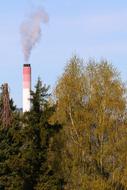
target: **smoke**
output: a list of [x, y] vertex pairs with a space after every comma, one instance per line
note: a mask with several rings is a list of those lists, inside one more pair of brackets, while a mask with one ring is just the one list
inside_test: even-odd
[[41, 28], [41, 24], [43, 23], [47, 23], [49, 19], [48, 14], [41, 8], [39, 8], [35, 11], [22, 23], [21, 28], [21, 39], [23, 52], [25, 61], [27, 62], [28, 61], [32, 50], [36, 44], [37, 43], [38, 43], [41, 37], [42, 33]]

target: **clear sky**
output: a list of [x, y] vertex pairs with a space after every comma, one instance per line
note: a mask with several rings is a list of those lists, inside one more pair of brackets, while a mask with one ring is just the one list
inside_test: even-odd
[[30, 58], [30, 62], [32, 65], [32, 82], [34, 87], [34, 85], [38, 76], [48, 85], [54, 86], [57, 79], [61, 74], [66, 63], [73, 54], [75, 53], [87, 61], [90, 58], [94, 58], [98, 60], [102, 58], [105, 58], [111, 62], [121, 73], [123, 80], [127, 81], [127, 0], [109, 0], [105, 1], [99, 0], [23, 0], [19, 1], [15, 0], [3, 0], [0, 5], [0, 85], [4, 82], [8, 82], [10, 87], [11, 96], [12, 96], [16, 104], [20, 107], [22, 106], [22, 66], [24, 62], [20, 40], [20, 26], [26, 15], [28, 15], [34, 7], [43, 6], [48, 13], [50, 18], [49, 24], [42, 26], [42, 38], [38, 45], [33, 50]]

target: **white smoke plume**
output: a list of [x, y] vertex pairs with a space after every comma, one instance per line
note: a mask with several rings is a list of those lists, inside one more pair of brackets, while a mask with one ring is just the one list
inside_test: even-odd
[[39, 8], [35, 11], [22, 23], [21, 28], [21, 39], [23, 52], [25, 61], [27, 62], [29, 59], [31, 52], [33, 48], [40, 39], [42, 34], [41, 28], [41, 24], [43, 23], [47, 23], [49, 19], [48, 14], [41, 8]]

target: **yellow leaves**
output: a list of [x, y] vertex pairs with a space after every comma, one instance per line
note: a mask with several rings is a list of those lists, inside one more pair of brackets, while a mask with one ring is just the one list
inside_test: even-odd
[[[55, 95], [57, 103], [57, 109], [55, 114], [58, 121], [62, 122], [66, 138], [67, 151], [71, 156], [70, 160], [67, 154], [64, 155], [67, 160], [65, 167], [68, 168], [71, 162], [70, 176], [72, 185], [70, 189], [77, 190], [77, 189], [84, 190], [112, 190], [114, 184], [121, 183], [125, 184], [126, 172], [124, 173], [121, 167], [125, 168], [124, 164], [126, 156], [123, 152], [127, 152], [125, 147], [127, 135], [123, 135], [126, 130], [125, 121], [126, 120], [125, 111], [126, 106], [125, 93], [125, 88], [121, 81], [117, 72], [112, 66], [105, 61], [98, 63], [91, 61], [86, 65], [83, 65], [83, 61], [75, 57], [73, 57], [67, 66], [62, 76], [58, 81], [56, 86]], [[125, 178], [119, 178], [117, 170], [120, 176], [124, 175]], [[76, 179], [80, 176], [80, 180]]]
[[108, 182], [107, 182], [103, 179], [98, 177], [97, 179], [93, 179], [91, 182], [91, 190], [108, 190], [110, 186], [109, 186]]

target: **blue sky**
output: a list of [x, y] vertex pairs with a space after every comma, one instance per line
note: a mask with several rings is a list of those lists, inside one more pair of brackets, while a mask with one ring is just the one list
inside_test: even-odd
[[61, 74], [66, 63], [73, 54], [75, 53], [87, 61], [90, 58], [94, 58], [98, 60], [103, 58], [108, 60], [121, 72], [122, 80], [127, 81], [127, 1], [123, 0], [109, 0], [105, 1], [99, 0], [66, 0], [62, 1], [58, 0], [23, 0], [19, 1], [15, 0], [9, 1], [5, 0], [1, 2], [0, 9], [0, 85], [4, 82], [8, 82], [10, 87], [10, 92], [16, 104], [21, 107], [22, 105], [22, 66], [24, 62], [20, 40], [20, 26], [25, 17], [36, 7], [43, 6], [48, 13], [50, 18], [49, 24], [42, 26], [42, 39], [33, 50], [30, 58], [30, 62], [32, 65], [32, 82], [34, 87], [34, 85], [38, 76], [40, 76], [45, 83], [53, 88], [57, 79]]

